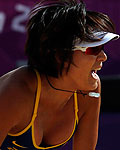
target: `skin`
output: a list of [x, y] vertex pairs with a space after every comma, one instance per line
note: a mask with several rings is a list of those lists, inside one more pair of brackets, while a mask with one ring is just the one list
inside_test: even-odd
[[[22, 67], [6, 74], [0, 78], [0, 115], [0, 133], [0, 146], [9, 132], [15, 134], [23, 130], [31, 121], [32, 115], [34, 108], [35, 98], [35, 94], [37, 86], [37, 81], [36, 76], [34, 71], [26, 67]], [[41, 75], [41, 81], [42, 87], [41, 91], [40, 102], [38, 106], [38, 113], [34, 123], [35, 129], [35, 140], [37, 145], [41, 145], [42, 139], [46, 144], [51, 145], [55, 145], [65, 141], [71, 134], [73, 130], [75, 117], [74, 110], [74, 99], [72, 93], [69, 93], [55, 90], [50, 87], [44, 75]], [[96, 80], [92, 77], [91, 72], [93, 70], [102, 67], [102, 62], [104, 62], [107, 58], [104, 52], [102, 50], [97, 56], [91, 55], [87, 55], [80, 51], [76, 50], [73, 55], [73, 59], [77, 67], [71, 65], [70, 69], [67, 75], [63, 70], [63, 76], [57, 79], [49, 77], [50, 82], [56, 87], [61, 89], [74, 90], [79, 89], [85, 92], [92, 91], [100, 92], [100, 82], [99, 78]], [[78, 114], [79, 118], [79, 122], [77, 130], [74, 136], [73, 150], [94, 150], [96, 145], [97, 140], [99, 115], [101, 99], [99, 98], [94, 98], [87, 96], [83, 97], [80, 93], [78, 96], [78, 104], [79, 110]]]

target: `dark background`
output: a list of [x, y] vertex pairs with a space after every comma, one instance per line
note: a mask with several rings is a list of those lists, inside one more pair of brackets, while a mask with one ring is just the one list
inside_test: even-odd
[[[105, 51], [108, 57], [108, 61], [104, 64], [103, 69], [99, 72], [100, 78], [101, 76], [102, 92], [102, 101], [100, 119], [99, 138], [97, 148], [97, 150], [119, 150], [120, 148], [119, 142], [120, 136], [120, 100], [119, 96], [120, 90], [119, 92], [120, 74], [120, 40], [119, 40], [108, 43], [105, 47]], [[39, 0], [0, 0], [0, 76], [7, 72], [12, 70], [21, 65], [26, 64], [26, 59], [24, 55], [24, 47], [26, 36], [25, 26], [27, 18], [27, 16], [30, 10], [33, 6]], [[120, 0], [84, 0], [86, 4], [88, 10], [92, 10], [102, 12], [110, 16], [111, 20], [112, 19], [116, 26], [116, 31], [119, 35], [120, 33]]]

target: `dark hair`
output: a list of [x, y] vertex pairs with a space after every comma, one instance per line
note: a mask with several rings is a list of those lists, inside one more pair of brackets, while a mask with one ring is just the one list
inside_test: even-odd
[[85, 6], [85, 5], [82, 1], [66, 0], [44, 0], [38, 4], [31, 10], [29, 20], [27, 26], [28, 35], [26, 43], [25, 51], [27, 56], [28, 56], [28, 65], [31, 67], [35, 68], [42, 74], [44, 74], [55, 77], [58, 77], [58, 75], [62, 75], [62, 72], [64, 67], [64, 63], [68, 61], [68, 66], [66, 70], [67, 73], [68, 71], [71, 63], [73, 63], [72, 58], [73, 51], [72, 50], [74, 46], [73, 41], [78, 37], [81, 41], [84, 40], [90, 41], [99, 40], [94, 38], [92, 34], [94, 30], [109, 31], [113, 31], [113, 25], [110, 19], [105, 14], [90, 11], [86, 11]]
[[88, 32], [97, 32], [101, 31], [110, 32], [115, 32], [115, 26], [111, 19], [105, 14], [98, 12], [91, 11], [87, 11], [86, 20], [86, 30], [91, 30], [89, 31], [85, 31]]

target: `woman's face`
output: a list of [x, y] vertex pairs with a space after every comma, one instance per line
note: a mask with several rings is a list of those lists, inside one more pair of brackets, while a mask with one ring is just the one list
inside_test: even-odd
[[73, 56], [73, 61], [75, 65], [72, 64], [70, 68], [69, 73], [71, 80], [76, 84], [74, 85], [78, 88], [77, 89], [86, 91], [87, 90], [93, 90], [97, 88], [98, 84], [99, 76], [97, 75], [97, 71], [101, 69], [102, 67], [102, 63], [107, 60], [107, 57], [103, 50], [98, 53], [100, 54], [94, 55], [88, 55], [83, 52], [79, 50], [75, 50], [77, 51], [74, 51]]

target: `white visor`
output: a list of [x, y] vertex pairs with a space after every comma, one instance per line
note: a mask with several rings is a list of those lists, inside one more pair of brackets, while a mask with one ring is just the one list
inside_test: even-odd
[[90, 47], [94, 47], [102, 45], [112, 40], [117, 40], [120, 36], [117, 34], [112, 33], [108, 32], [97, 32], [93, 34], [96, 38], [101, 39], [97, 41], [89, 42], [85, 41], [79, 42], [79, 41], [78, 39], [75, 43], [75, 47], [84, 47], [82, 48]]

